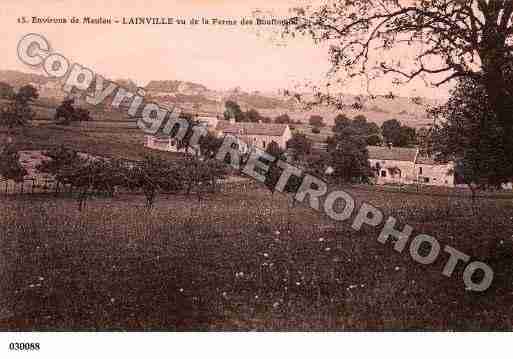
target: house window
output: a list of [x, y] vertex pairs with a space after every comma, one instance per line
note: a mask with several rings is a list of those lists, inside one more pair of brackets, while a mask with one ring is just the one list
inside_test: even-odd
[[424, 177], [424, 181], [425, 183], [429, 183], [430, 181], [431, 180], [427, 177]]
[[387, 171], [383, 170], [381, 172], [381, 177], [386, 177], [386, 172]]
[[423, 173], [423, 168], [421, 167], [419, 167], [419, 174], [422, 175]]

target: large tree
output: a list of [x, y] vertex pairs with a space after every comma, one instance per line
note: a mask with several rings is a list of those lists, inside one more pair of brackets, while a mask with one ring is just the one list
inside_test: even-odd
[[[391, 74], [398, 85], [421, 77], [436, 87], [455, 79], [471, 79], [479, 81], [488, 95], [490, 106], [503, 130], [502, 139], [511, 162], [513, 157], [513, 82], [511, 77], [513, 40], [513, 0], [337, 0], [315, 8], [296, 8], [296, 15], [287, 31], [312, 36], [315, 41], [328, 43], [330, 50], [330, 60], [333, 66], [332, 73], [345, 74], [349, 78], [360, 76], [365, 79], [373, 79]], [[319, 93], [318, 98], [326, 99], [325, 95]]]
[[501, 140], [504, 131], [493, 112], [483, 85], [474, 80], [463, 80], [452, 92], [449, 101], [444, 105], [434, 108], [431, 112], [437, 123], [432, 132], [433, 149], [439, 159], [446, 160], [452, 160], [456, 162], [456, 176], [462, 182], [467, 184], [473, 192], [476, 187], [498, 187], [503, 183], [508, 181], [513, 170], [512, 165], [508, 158], [505, 147]]
[[329, 152], [325, 161], [333, 168], [332, 178], [338, 182], [349, 183], [356, 183], [367, 182], [371, 174], [367, 146], [366, 137], [359, 133], [357, 129], [352, 126], [349, 126], [337, 132], [329, 141]]

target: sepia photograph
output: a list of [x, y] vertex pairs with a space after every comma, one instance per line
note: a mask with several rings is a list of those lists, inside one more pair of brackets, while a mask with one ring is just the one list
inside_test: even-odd
[[[421, 341], [436, 333], [443, 342], [450, 332], [510, 333], [513, 320], [513, 0], [144, 0], [1, 0], [0, 17], [0, 226], [0, 340], [7, 355], [22, 352], [56, 353], [51, 335], [96, 334], [80, 345], [93, 347], [111, 334], [120, 334], [118, 345], [153, 339], [160, 333], [171, 340], [171, 333], [194, 334], [184, 350], [200, 350], [200, 343], [242, 339], [239, 354], [254, 345], [255, 354], [266, 347], [248, 332], [257, 332], [282, 348], [332, 338], [376, 350], [372, 356], [381, 355], [379, 343], [390, 333], [402, 333], [404, 342], [420, 337], [419, 345], [437, 347], [436, 341]], [[467, 350], [483, 337], [467, 336]], [[315, 350], [301, 353], [321, 357], [333, 355]]]

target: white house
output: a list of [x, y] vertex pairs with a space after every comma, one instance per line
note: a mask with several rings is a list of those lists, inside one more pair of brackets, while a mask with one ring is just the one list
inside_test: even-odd
[[387, 184], [391, 183], [408, 184], [415, 182], [417, 178], [415, 168], [415, 164], [418, 154], [418, 149], [414, 148], [406, 148], [386, 146], [368, 146], [369, 160], [371, 167], [376, 172], [376, 180], [378, 184]]
[[437, 163], [431, 158], [420, 156], [418, 148], [407, 148], [387, 146], [368, 146], [369, 156], [369, 161], [372, 169], [375, 171], [377, 184], [406, 184], [421, 183], [425, 185], [432, 185], [454, 187], [453, 163]]
[[[257, 147], [265, 150], [271, 142], [276, 142], [281, 149], [286, 149], [287, 143], [292, 137], [292, 133], [289, 126], [286, 124], [277, 124], [257, 123], [239, 122], [219, 120], [215, 131], [218, 136], [222, 137], [230, 135], [240, 139], [241, 143], [247, 147]], [[244, 147], [240, 149], [244, 152]]]

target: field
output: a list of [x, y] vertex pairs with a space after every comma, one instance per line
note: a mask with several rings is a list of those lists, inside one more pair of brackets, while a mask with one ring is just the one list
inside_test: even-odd
[[[179, 155], [175, 153], [165, 153], [144, 148], [144, 134], [136, 126], [129, 123], [96, 122], [76, 124], [68, 126], [58, 126], [45, 121], [34, 121], [33, 126], [18, 130], [14, 136], [16, 147], [20, 150], [44, 150], [55, 146], [64, 145], [96, 156], [132, 159], [139, 159], [149, 153], [166, 158], [172, 159]], [[6, 129], [0, 128], [0, 144], [4, 141], [8, 133]]]
[[461, 267], [449, 279], [440, 274], [447, 258], [442, 255], [433, 265], [423, 266], [413, 261], [407, 252], [397, 253], [388, 245], [377, 243], [377, 230], [363, 229], [359, 233], [350, 228], [350, 222], [336, 224], [301, 204], [293, 206], [289, 198], [278, 193], [272, 198], [267, 190], [254, 185], [243, 190], [237, 188], [210, 195], [202, 203], [179, 195], [161, 197], [152, 212], [144, 208], [143, 197], [124, 195], [111, 199], [97, 198], [89, 202], [84, 212], [78, 213], [74, 199], [30, 196], [5, 197], [0, 204], [1, 271], [0, 288], [0, 330], [396, 330], [486, 330], [511, 329], [513, 324], [513, 290], [511, 261], [513, 252], [513, 205], [511, 199], [480, 199], [481, 215], [472, 217], [468, 198], [409, 193], [391, 193], [352, 188], [347, 189], [359, 200], [372, 203], [423, 233], [433, 235], [443, 244], [448, 244], [490, 265], [496, 273], [492, 286], [484, 294], [465, 291]]
[[[458, 266], [451, 279], [440, 274], [449, 256], [444, 253], [433, 265], [423, 266], [413, 261], [407, 250], [400, 254], [394, 251], [392, 243], [384, 245], [376, 241], [380, 229], [365, 228], [357, 232], [351, 228], [351, 221], [337, 223], [281, 194], [271, 196], [267, 190], [255, 184], [238, 184], [216, 194], [210, 194], [202, 201], [180, 195], [161, 196], [153, 210], [147, 211], [143, 196], [123, 194], [113, 198], [98, 197], [89, 201], [83, 213], [78, 211], [76, 200], [65, 194], [2, 195], [0, 203], [0, 329], [9, 330], [437, 330], [488, 330], [511, 329], [513, 324], [513, 290], [511, 261], [513, 257], [513, 203], [511, 193], [486, 194], [478, 199], [480, 214], [473, 217], [468, 193], [459, 189], [417, 188], [393, 188], [358, 186], [347, 188], [358, 201], [370, 202], [422, 233], [432, 235], [440, 241], [490, 265], [496, 274], [492, 285], [484, 294], [466, 291], [462, 278], [463, 265]], [[125, 123], [88, 123], [63, 127], [37, 120], [33, 126], [20, 130], [14, 135], [17, 149], [39, 151], [61, 144], [95, 155], [137, 159], [150, 152], [142, 146], [143, 134]], [[180, 154], [151, 152], [170, 159]], [[1, 142], [8, 134], [4, 129], [0, 134]]]

